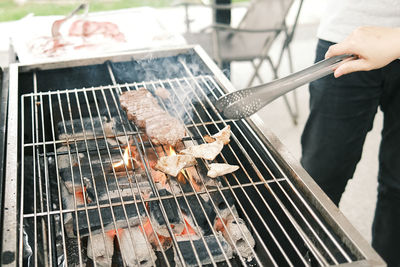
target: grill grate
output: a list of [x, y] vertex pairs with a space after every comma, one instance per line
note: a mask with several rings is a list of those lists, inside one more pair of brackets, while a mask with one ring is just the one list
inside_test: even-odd
[[[144, 235], [146, 247], [141, 248], [133, 242], [135, 226], [144, 233], [149, 224], [153, 230], [158, 227], [152, 218], [152, 206], [160, 214], [171, 242], [176, 261], [189, 266], [207, 264], [217, 265], [222, 261], [229, 266], [243, 265], [306, 266], [313, 264], [323, 266], [349, 263], [357, 259], [323, 220], [320, 214], [309, 204], [278, 165], [267, 148], [245, 120], [237, 121], [225, 120], [212, 104], [224, 93], [214, 77], [209, 75], [193, 76], [184, 62], [180, 62], [187, 71], [187, 77], [126, 84], [117, 84], [110, 64], [108, 69], [113, 85], [78, 89], [38, 92], [34, 73], [34, 93], [21, 95], [22, 132], [21, 139], [21, 207], [19, 237], [19, 260], [21, 266], [32, 251], [31, 261], [36, 265], [86, 264], [89, 249], [96, 254], [96, 244], [87, 240], [96, 240], [97, 234], [105, 244], [108, 236], [112, 230], [119, 246], [124, 242], [119, 229], [128, 229], [133, 254], [138, 265], [171, 265], [171, 249], [164, 249], [163, 237], [154, 234], [153, 246], [161, 248], [154, 255], [149, 235]], [[184, 144], [196, 144], [205, 142], [201, 136], [213, 134], [227, 125], [232, 127], [231, 143], [226, 145], [216, 161], [240, 166], [239, 171], [218, 178], [217, 182], [204, 179], [197, 181], [187, 179], [186, 184], [177, 183], [173, 178], [166, 181], [170, 193], [164, 194], [159, 185], [153, 181], [148, 152], [154, 153], [158, 157], [169, 152], [164, 149], [153, 145], [135, 125], [128, 122], [118, 103], [120, 93], [127, 90], [136, 90], [143, 86], [152, 93], [158, 87], [166, 88], [172, 95], [168, 100], [158, 99], [161, 106], [184, 123], [188, 134]], [[136, 148], [145, 172], [144, 180], [140, 180], [137, 170], [110, 168], [111, 164], [124, 158], [124, 149], [129, 145]], [[232, 243], [231, 252], [225, 245], [234, 238], [228, 230], [222, 239], [214, 226], [216, 220], [220, 220], [223, 228], [227, 230], [226, 212], [237, 225], [244, 220], [253, 237], [246, 236], [244, 228], [238, 227], [243, 242]], [[184, 231], [190, 232], [189, 226], [197, 231], [197, 236], [187, 235], [187, 246], [183, 247], [172, 220], [171, 214], [173, 207], [177, 207], [177, 216], [181, 218], [192, 218], [191, 224], [183, 223]], [[65, 195], [67, 190], [76, 190], [72, 194], [72, 206], [65, 205]], [[147, 250], [149, 257], [145, 260], [140, 259], [140, 250]], [[64, 188], [66, 173], [71, 175], [69, 188]], [[100, 193], [99, 183], [105, 186], [105, 195]], [[72, 221], [72, 230], [66, 227], [67, 220]], [[202, 222], [210, 233], [206, 235], [202, 229]], [[243, 257], [244, 250], [250, 251], [250, 257]], [[110, 252], [105, 248], [106, 258], [111, 258]], [[210, 209], [215, 213], [214, 218], [208, 214]], [[192, 263], [188, 262], [188, 255], [194, 258]], [[256, 245], [252, 247], [251, 238], [255, 240]], [[92, 184], [92, 195], [87, 185]], [[113, 263], [119, 262], [114, 254]], [[202, 173], [201, 167], [197, 167], [197, 172]], [[148, 190], [149, 195], [139, 193]], [[138, 220], [134, 223], [130, 220], [134, 217]], [[131, 165], [136, 164], [131, 157]], [[206, 166], [206, 161], [199, 164]]]

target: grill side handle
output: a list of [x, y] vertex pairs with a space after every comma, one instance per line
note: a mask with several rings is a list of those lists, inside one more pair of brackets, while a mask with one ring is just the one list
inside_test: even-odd
[[18, 244], [17, 224], [18, 201], [17, 187], [18, 153], [18, 118], [19, 114], [18, 101], [18, 64], [11, 64], [8, 71], [7, 79], [3, 78], [8, 81], [8, 86], [2, 88], [2, 97], [5, 89], [8, 96], [7, 107], [1, 107], [1, 110], [8, 110], [6, 122], [6, 136], [4, 136], [5, 154], [3, 167], [4, 169], [3, 192], [2, 215], [3, 213], [1, 229], [1, 253], [0, 257], [2, 266], [17, 266]]

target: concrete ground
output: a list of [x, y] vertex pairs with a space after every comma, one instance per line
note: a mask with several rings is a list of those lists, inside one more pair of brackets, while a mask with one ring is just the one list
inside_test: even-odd
[[[348, 184], [340, 205], [341, 210], [350, 221], [369, 242], [371, 238], [371, 225], [375, 208], [378, 164], [377, 156], [380, 139], [380, 130], [382, 126], [382, 114], [378, 113], [375, 120], [374, 129], [368, 134], [361, 161], [358, 165], [354, 178]], [[308, 90], [306, 85], [296, 89], [298, 98], [300, 118], [297, 125], [293, 125], [282, 98], [278, 99], [263, 109], [259, 113], [264, 122], [278, 137], [286, 146], [295, 158], [299, 159], [301, 154], [300, 138], [308, 113]], [[323, 1], [313, 0], [305, 0], [296, 35], [291, 45], [295, 70], [299, 70], [313, 64], [314, 52], [317, 40], [315, 36]], [[183, 23], [184, 19], [184, 13], [182, 8], [168, 8], [157, 10], [158, 18], [169, 31], [183, 32], [185, 28]], [[233, 63], [231, 78], [234, 85], [237, 89], [246, 87], [252, 71], [251, 65], [247, 63]], [[2, 32], [0, 43], [0, 67], [8, 66], [8, 36], [13, 31], [12, 23], [0, 23], [0, 32]], [[194, 19], [193, 30], [199, 29], [211, 21], [211, 13], [207, 10], [202, 8], [190, 9], [190, 16]], [[264, 65], [261, 72], [265, 82], [272, 80], [271, 71]], [[233, 24], [237, 23], [243, 14], [243, 9], [233, 12]], [[288, 74], [288, 65], [284, 63], [281, 69], [280, 75]], [[279, 47], [273, 47], [272, 54], [277, 53]], [[288, 17], [293, 17], [293, 11]]]

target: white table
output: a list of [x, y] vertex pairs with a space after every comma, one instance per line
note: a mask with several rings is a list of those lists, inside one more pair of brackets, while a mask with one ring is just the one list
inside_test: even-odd
[[[62, 24], [60, 32], [67, 44], [59, 50], [53, 53], [43, 53], [42, 47], [51, 40], [51, 28], [54, 21], [63, 18], [62, 16], [28, 16], [15, 23], [15, 30], [11, 37], [11, 41], [14, 51], [18, 57], [19, 62], [24, 63], [36, 63], [53, 59], [72, 59], [100, 55], [122, 51], [174, 46], [187, 44], [185, 40], [181, 35], [166, 28], [162, 24], [157, 18], [157, 10], [147, 7], [92, 13], [88, 13], [86, 17], [79, 15], [74, 17]], [[126, 42], [118, 42], [112, 39], [98, 36], [90, 39], [91, 43], [96, 43], [96, 45], [77, 49], [78, 46], [89, 40], [79, 37], [72, 37], [68, 35], [69, 29], [73, 22], [83, 18], [98, 22], [111, 22], [117, 25], [120, 31], [125, 37]]]

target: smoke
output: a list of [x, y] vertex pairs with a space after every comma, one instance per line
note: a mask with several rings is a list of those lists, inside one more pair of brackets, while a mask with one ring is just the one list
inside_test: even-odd
[[[134, 84], [131, 88], [135, 90], [141, 87], [148, 89], [159, 101], [161, 106], [167, 109], [171, 115], [180, 119], [186, 124], [198, 123], [201, 122], [200, 116], [193, 110], [199, 102], [204, 100], [203, 88], [202, 81], [196, 78], [203, 75], [210, 75], [210, 72], [204, 68], [204, 62], [193, 52], [189, 52], [189, 54], [158, 58], [152, 54], [148, 54], [143, 57], [145, 59], [132, 60], [127, 62], [111, 63], [111, 65], [117, 84]], [[161, 88], [168, 91], [168, 97], [162, 98], [155, 92]]]

